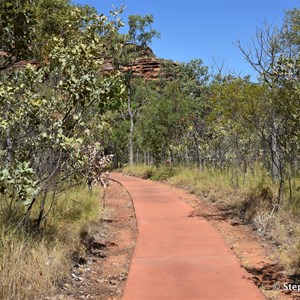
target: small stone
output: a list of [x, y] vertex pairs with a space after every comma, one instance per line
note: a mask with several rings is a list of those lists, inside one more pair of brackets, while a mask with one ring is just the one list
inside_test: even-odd
[[79, 281], [83, 281], [84, 280], [83, 277], [80, 277], [73, 273], [71, 274], [74, 279], [74, 280]]
[[119, 282], [117, 280], [113, 279], [112, 279], [109, 281], [111, 285], [115, 285]]

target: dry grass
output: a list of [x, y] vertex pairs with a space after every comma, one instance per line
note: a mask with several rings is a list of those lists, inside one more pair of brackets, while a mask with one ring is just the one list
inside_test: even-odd
[[43, 242], [36, 244], [32, 241], [28, 241], [25, 237], [19, 241], [13, 240], [9, 241], [2, 246], [0, 277], [1, 275], [0, 286], [0, 299], [6, 300], [25, 299], [41, 299], [54, 293], [59, 283], [64, 279], [70, 268], [70, 260], [66, 255], [66, 250], [63, 245], [58, 245], [55, 248], [49, 247]]
[[163, 165], [159, 167], [154, 166], [150, 165], [135, 165], [133, 166], [128, 166], [126, 167], [122, 170], [124, 174], [140, 177], [144, 179], [161, 180], [165, 180], [171, 177], [175, 174], [176, 171], [177, 170], [170, 165]]
[[133, 166], [126, 166], [122, 171], [124, 174], [129, 175], [140, 177], [144, 179], [150, 179], [156, 169], [157, 168], [153, 166], [143, 165], [135, 165]]
[[99, 217], [101, 210], [101, 201], [102, 191], [96, 187], [91, 195], [86, 188], [80, 187], [76, 187], [69, 191], [60, 195], [56, 202], [53, 213], [49, 215], [43, 234], [30, 234], [24, 231], [16, 230], [9, 224], [5, 224], [4, 210], [1, 211], [3, 216], [0, 220], [0, 299], [3, 300], [43, 299], [47, 296], [54, 295], [58, 287], [68, 275], [71, 268], [74, 255], [78, 255], [85, 250], [83, 246], [80, 242], [80, 234], [84, 231], [92, 230], [93, 224]]

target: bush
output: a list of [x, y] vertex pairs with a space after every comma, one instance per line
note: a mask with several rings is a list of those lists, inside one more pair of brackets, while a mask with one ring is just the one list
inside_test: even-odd
[[133, 166], [126, 166], [122, 171], [124, 174], [129, 175], [140, 177], [144, 179], [148, 179], [152, 177], [154, 172], [156, 168], [154, 166], [142, 165], [135, 165]]
[[140, 177], [144, 179], [161, 180], [165, 180], [171, 177], [175, 174], [176, 169], [174, 167], [166, 165], [158, 167], [145, 165], [136, 165], [132, 166], [127, 166], [122, 170], [123, 174], [135, 176]]

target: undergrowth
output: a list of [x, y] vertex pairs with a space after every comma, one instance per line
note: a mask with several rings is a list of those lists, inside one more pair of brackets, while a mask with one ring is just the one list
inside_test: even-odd
[[[124, 167], [123, 173], [144, 178], [148, 178], [154, 180], [167, 180], [167, 182], [177, 187], [185, 189], [201, 198], [220, 205], [229, 207], [233, 215], [238, 216], [245, 223], [250, 225], [260, 234], [271, 240], [279, 249], [279, 256], [282, 266], [291, 274], [300, 272], [300, 220], [299, 216], [300, 206], [291, 205], [287, 200], [279, 206], [277, 204], [277, 194], [278, 188], [264, 168], [258, 165], [252, 170], [245, 174], [241, 172], [237, 172], [231, 169], [208, 168], [201, 170], [195, 167], [174, 167], [168, 166], [156, 167], [143, 165]], [[284, 198], [288, 200], [288, 195]]]
[[82, 232], [88, 232], [92, 231], [101, 211], [101, 201], [102, 192], [100, 188], [95, 188], [91, 194], [88, 189], [82, 186], [78, 186], [60, 194], [55, 202], [52, 213], [48, 215], [46, 223], [39, 233], [18, 228], [15, 224], [7, 223], [8, 218], [6, 209], [2, 200], [0, 208], [0, 299], [5, 300], [10, 300], [35, 299], [40, 300], [55, 294], [59, 285], [66, 279], [73, 263], [79, 256], [84, 254], [85, 250], [80, 239]]

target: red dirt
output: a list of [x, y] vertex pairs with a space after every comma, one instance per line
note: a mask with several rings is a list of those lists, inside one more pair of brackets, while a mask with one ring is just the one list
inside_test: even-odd
[[101, 219], [95, 226], [95, 230], [99, 232], [94, 236], [85, 237], [84, 243], [90, 243], [90, 252], [87, 256], [80, 259], [78, 264], [73, 268], [71, 276], [74, 278], [63, 286], [60, 294], [50, 300], [73, 299], [83, 299], [114, 300], [121, 299], [128, 273], [129, 267], [137, 236], [135, 214], [131, 200], [131, 198], [123, 187], [119, 183], [111, 182], [111, 185], [105, 190], [104, 205], [104, 212]]

